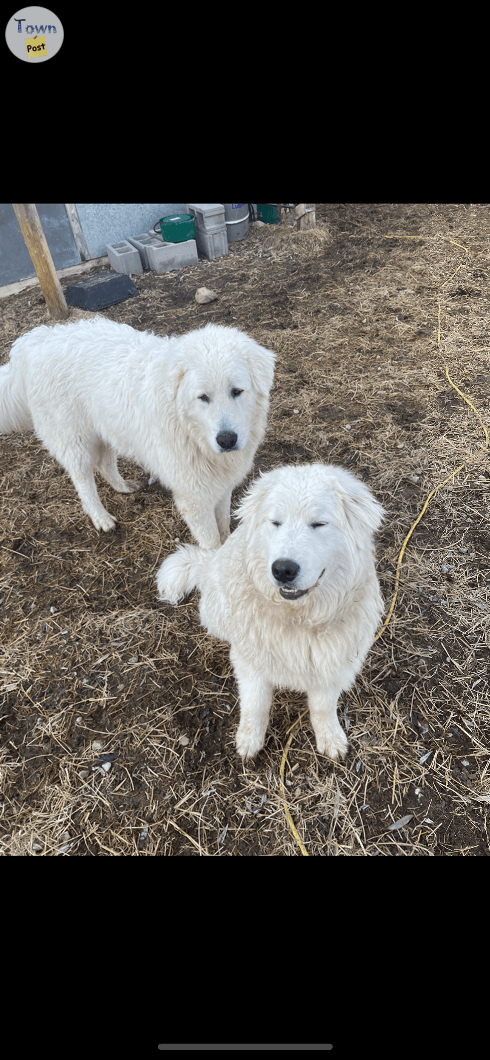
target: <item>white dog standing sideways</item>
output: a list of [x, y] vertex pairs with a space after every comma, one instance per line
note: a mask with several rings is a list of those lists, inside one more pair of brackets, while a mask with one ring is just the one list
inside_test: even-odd
[[255, 452], [265, 433], [269, 391], [273, 381], [274, 355], [241, 331], [213, 324], [179, 337], [159, 337], [101, 317], [37, 328], [18, 339], [12, 346], [10, 362], [0, 368], [0, 433], [30, 427], [69, 474], [84, 508], [97, 530], [110, 531], [116, 522], [100, 502], [94, 478], [94, 467], [117, 492], [128, 493], [138, 489], [138, 482], [123, 480], [117, 468], [117, 454], [137, 462], [173, 491], [174, 501], [200, 546], [214, 550], [228, 537], [231, 493], [251, 469]]
[[383, 510], [364, 483], [339, 466], [314, 465], [282, 467], [263, 475], [252, 487], [237, 511], [241, 524], [218, 551], [210, 552], [187, 544], [164, 560], [156, 578], [160, 599], [175, 603], [196, 586], [201, 592], [200, 619], [211, 635], [228, 642], [240, 694], [240, 720], [236, 742], [239, 755], [252, 758], [264, 745], [274, 685], [306, 692], [318, 751], [334, 759], [346, 753], [348, 743], [337, 717], [338, 695], [351, 687], [371, 646], [384, 607], [374, 566], [373, 533], [381, 523]]

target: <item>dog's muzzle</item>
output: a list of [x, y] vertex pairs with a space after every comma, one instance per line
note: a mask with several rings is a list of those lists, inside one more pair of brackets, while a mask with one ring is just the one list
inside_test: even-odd
[[289, 587], [282, 587], [279, 591], [281, 595], [284, 599], [292, 601], [300, 598], [309, 593], [316, 588], [325, 571], [325, 568], [321, 573], [315, 584], [309, 588], [304, 590], [300, 590]]

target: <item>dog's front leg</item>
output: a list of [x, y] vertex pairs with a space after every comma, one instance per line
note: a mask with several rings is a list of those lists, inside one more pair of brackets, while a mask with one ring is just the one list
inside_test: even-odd
[[348, 747], [348, 741], [337, 717], [337, 704], [340, 690], [324, 688], [326, 689], [316, 689], [308, 692], [308, 702], [311, 722], [315, 734], [318, 751], [334, 760], [346, 754]]
[[225, 542], [229, 535], [230, 531], [230, 520], [231, 490], [227, 490], [225, 494], [221, 498], [215, 508], [215, 516], [222, 544]]
[[272, 699], [273, 685], [239, 657], [233, 648], [230, 653], [230, 657], [235, 673], [239, 689], [240, 703], [240, 720], [236, 738], [236, 745], [238, 753], [244, 758], [252, 758], [263, 748], [268, 724]]
[[174, 501], [195, 539], [201, 548], [212, 549], [218, 549], [221, 543], [220, 534], [213, 509], [203, 501], [200, 505], [199, 500], [190, 501], [188, 496], [183, 495], [174, 490]]

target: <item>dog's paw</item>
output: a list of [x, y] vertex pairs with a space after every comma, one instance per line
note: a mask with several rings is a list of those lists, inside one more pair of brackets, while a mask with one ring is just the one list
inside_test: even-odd
[[252, 733], [244, 731], [238, 728], [236, 738], [236, 748], [239, 755], [244, 759], [254, 758], [263, 747], [265, 742], [264, 738]]
[[112, 531], [115, 527], [117, 522], [115, 518], [106, 513], [104, 516], [92, 516], [92, 521], [95, 528], [104, 532]]
[[142, 484], [136, 480], [124, 480], [124, 489], [119, 492], [132, 493], [140, 490]]
[[214, 551], [221, 547], [221, 541], [220, 537], [218, 533], [214, 536], [209, 535], [204, 537], [201, 533], [199, 536], [195, 535], [198, 542], [199, 547], [206, 550]]
[[320, 734], [317, 731], [316, 738], [317, 749], [319, 753], [327, 756], [334, 761], [345, 756], [349, 746], [347, 738], [339, 724], [337, 729], [334, 733], [330, 729]]

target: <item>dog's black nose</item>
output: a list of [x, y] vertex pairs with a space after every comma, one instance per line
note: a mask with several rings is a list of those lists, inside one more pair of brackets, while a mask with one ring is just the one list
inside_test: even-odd
[[218, 444], [223, 450], [227, 451], [232, 449], [236, 445], [237, 439], [237, 434], [233, 431], [227, 430], [223, 430], [218, 433], [216, 439]]
[[275, 579], [282, 584], [292, 582], [296, 577], [301, 567], [294, 561], [290, 559], [278, 559], [272, 563], [272, 572]]

